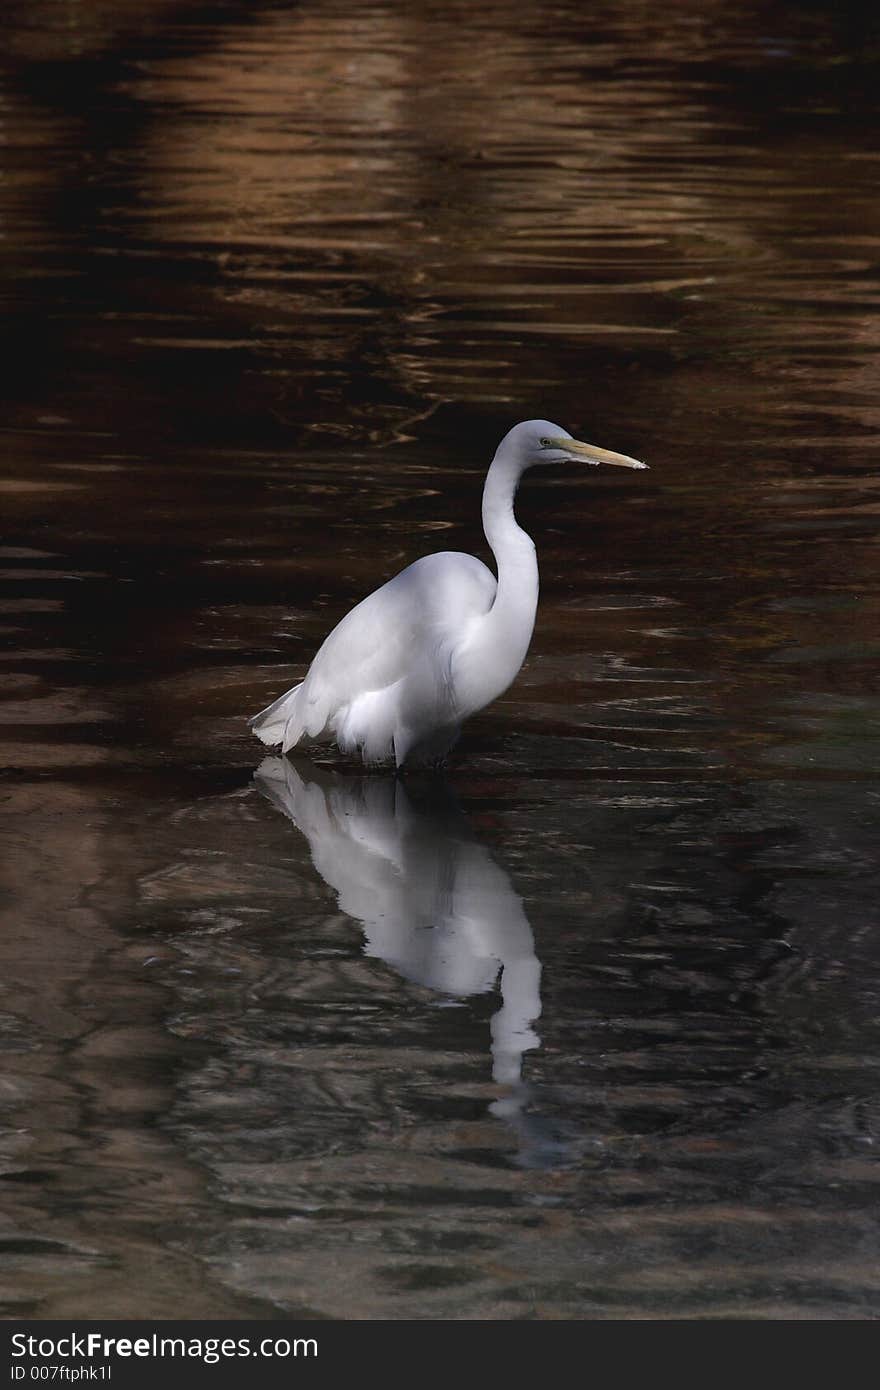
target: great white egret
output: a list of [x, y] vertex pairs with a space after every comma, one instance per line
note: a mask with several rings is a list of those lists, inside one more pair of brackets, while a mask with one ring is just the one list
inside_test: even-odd
[[497, 578], [478, 558], [462, 552], [439, 552], [417, 560], [354, 607], [325, 639], [302, 681], [249, 721], [260, 740], [285, 752], [305, 739], [336, 743], [340, 750], [360, 757], [365, 764], [440, 761], [455, 742], [464, 721], [506, 691], [525, 660], [535, 622], [539, 581], [534, 542], [516, 523], [512, 504], [521, 476], [530, 467], [574, 460], [644, 469], [645, 463], [577, 440], [559, 426], [544, 420], [530, 420], [514, 426], [499, 444], [486, 478], [482, 502], [483, 527], [497, 564]]

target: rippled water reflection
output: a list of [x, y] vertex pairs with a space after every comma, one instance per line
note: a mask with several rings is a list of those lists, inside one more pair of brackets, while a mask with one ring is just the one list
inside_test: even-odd
[[[6, 1315], [453, 1317], [872, 1317], [877, 1315], [877, 680], [878, 34], [854, 7], [769, 5], [582, 5], [304, 3], [299, 6], [10, 2], [0, 81], [5, 360], [0, 581], [4, 892], [0, 941], [0, 1305]], [[484, 551], [477, 518], [481, 477], [492, 448], [513, 420], [539, 414], [651, 463], [649, 475], [530, 477], [518, 507], [539, 548], [543, 606], [529, 663], [510, 693], [467, 727], [449, 789], [358, 778], [338, 761], [265, 765], [241, 718], [287, 685], [350, 602], [430, 547]]]

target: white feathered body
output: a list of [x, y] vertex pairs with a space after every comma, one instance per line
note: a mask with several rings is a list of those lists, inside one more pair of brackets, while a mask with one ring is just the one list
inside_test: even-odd
[[399, 766], [408, 758], [430, 761], [442, 757], [456, 740], [462, 721], [505, 689], [521, 666], [532, 628], [509, 654], [503, 670], [482, 671], [480, 657], [481, 626], [495, 603], [498, 588], [494, 574], [477, 558], [463, 552], [442, 552], [420, 558], [357, 605], [333, 629], [314, 658], [303, 681], [251, 720], [253, 730], [267, 746], [281, 745], [284, 752], [306, 739], [336, 742], [342, 752], [358, 755], [368, 765], [392, 759]]
[[255, 734], [269, 746], [281, 745], [285, 752], [304, 739], [335, 741], [343, 752], [359, 755], [368, 764], [393, 759], [399, 768], [406, 760], [435, 761], [442, 758], [456, 740], [462, 722], [507, 690], [525, 659], [534, 626], [538, 596], [538, 571], [534, 544], [514, 519], [514, 499], [519, 479], [528, 467], [578, 458], [644, 468], [638, 461], [581, 443], [547, 420], [530, 420], [515, 426], [500, 443], [486, 477], [482, 502], [483, 529], [498, 566], [498, 578], [477, 558], [461, 552], [441, 552], [416, 561], [356, 606], [329, 635], [315, 657], [303, 682], [250, 721]]

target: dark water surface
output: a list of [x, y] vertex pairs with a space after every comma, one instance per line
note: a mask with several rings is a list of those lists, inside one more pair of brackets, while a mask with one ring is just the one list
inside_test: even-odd
[[[875, 1317], [880, 1313], [878, 839], [880, 411], [880, 40], [841, 4], [603, 3], [173, 3], [169, 0], [6, 0], [0, 63], [2, 334], [2, 921], [0, 940], [0, 1305], [5, 1315], [420, 1317], [424, 1318]], [[542, 606], [529, 664], [507, 696], [469, 725], [446, 788], [357, 776], [338, 759], [263, 764], [243, 719], [292, 682], [333, 620], [405, 563], [435, 547], [486, 552], [478, 524], [482, 472], [507, 427], [534, 414], [651, 463], [648, 475], [567, 472], [527, 480], [518, 505], [542, 561]]]

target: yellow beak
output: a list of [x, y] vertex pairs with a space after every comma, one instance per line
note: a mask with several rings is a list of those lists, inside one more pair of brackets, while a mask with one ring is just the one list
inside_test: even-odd
[[628, 456], [603, 449], [597, 446], [571, 438], [554, 438], [545, 441], [546, 446], [562, 450], [578, 458], [582, 458], [592, 464], [607, 464], [642, 470], [647, 469], [648, 465]]

